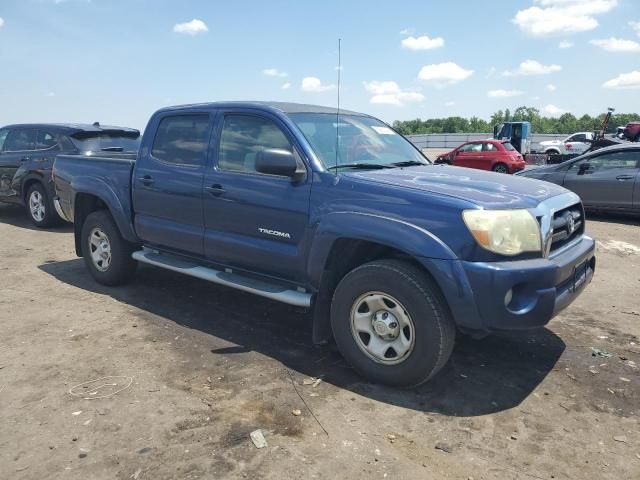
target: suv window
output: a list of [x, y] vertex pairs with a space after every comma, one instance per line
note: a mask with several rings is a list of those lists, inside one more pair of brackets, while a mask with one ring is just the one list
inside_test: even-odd
[[16, 128], [18, 129], [11, 129], [5, 140], [3, 151], [22, 151], [33, 150], [35, 145], [36, 129]]
[[571, 167], [571, 169], [578, 169], [581, 163], [582, 164], [588, 163], [590, 166], [589, 170], [599, 170], [617, 168], [637, 168], [640, 157], [640, 150], [633, 150], [631, 151], [624, 151], [607, 153], [585, 159], [574, 163]]
[[49, 149], [57, 146], [57, 141], [56, 137], [52, 134], [42, 130], [38, 130], [37, 133], [35, 145], [35, 150], [40, 150]]
[[205, 164], [209, 133], [209, 116], [205, 114], [194, 114], [190, 115], [177, 115], [164, 117], [159, 124], [152, 148], [151, 155], [162, 161], [175, 164], [196, 166]]
[[488, 152], [497, 151], [498, 151], [498, 148], [492, 143], [487, 142], [482, 144], [482, 151]]
[[283, 149], [294, 153], [292, 145], [279, 127], [271, 120], [261, 117], [246, 115], [234, 114], [225, 116], [221, 135], [219, 151], [218, 167], [223, 170], [246, 172], [255, 172], [255, 160], [258, 152], [265, 149]]

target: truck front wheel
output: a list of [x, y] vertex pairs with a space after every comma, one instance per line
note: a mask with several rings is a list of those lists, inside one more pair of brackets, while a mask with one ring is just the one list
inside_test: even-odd
[[101, 284], [111, 286], [126, 283], [133, 275], [137, 266], [137, 262], [131, 258], [133, 246], [124, 240], [109, 212], [101, 209], [88, 215], [82, 227], [82, 250], [85, 263], [92, 277]]
[[395, 386], [414, 386], [425, 382], [434, 376], [449, 360], [455, 341], [455, 327], [443, 296], [430, 277], [420, 270], [407, 262], [392, 260], [382, 260], [368, 263], [354, 269], [341, 280], [334, 293], [331, 309], [331, 322], [335, 340], [340, 351], [357, 372], [374, 382]]

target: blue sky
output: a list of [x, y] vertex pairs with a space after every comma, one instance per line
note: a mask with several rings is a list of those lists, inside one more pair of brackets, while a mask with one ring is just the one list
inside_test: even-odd
[[385, 120], [438, 117], [452, 115], [488, 117], [495, 110], [530, 105], [556, 116], [563, 112], [598, 114], [611, 105], [621, 112], [640, 112], [640, 0], [471, 0], [375, 2], [367, 1], [256, 1], [83, 0], [0, 0], [0, 123], [48, 121], [102, 122], [143, 128], [150, 113], [163, 106], [204, 101], [254, 99], [288, 101], [336, 105], [337, 39], [342, 38], [342, 106], [371, 113]]

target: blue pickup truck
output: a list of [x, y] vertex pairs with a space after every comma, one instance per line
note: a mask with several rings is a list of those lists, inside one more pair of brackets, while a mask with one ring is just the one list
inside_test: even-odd
[[335, 341], [342, 354], [358, 372], [372, 381], [399, 386], [417, 385], [430, 379], [445, 365], [453, 349], [456, 330], [480, 336], [496, 330], [522, 330], [541, 327], [576, 298], [590, 281], [595, 269], [594, 240], [585, 234], [585, 219], [580, 197], [559, 186], [542, 181], [468, 169], [431, 164], [413, 145], [386, 124], [368, 115], [324, 107], [286, 103], [226, 102], [163, 108], [151, 117], [135, 159], [59, 155], [54, 168], [57, 212], [75, 225], [75, 247], [93, 277], [105, 286], [129, 281], [139, 261], [279, 301], [312, 309], [314, 342]]

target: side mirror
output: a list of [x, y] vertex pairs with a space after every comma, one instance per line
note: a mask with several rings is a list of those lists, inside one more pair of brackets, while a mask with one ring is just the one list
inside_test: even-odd
[[282, 149], [265, 149], [257, 153], [255, 161], [255, 165], [256, 171], [260, 173], [294, 178], [297, 174], [298, 168], [298, 163], [292, 152]]
[[579, 165], [578, 175], [584, 175], [590, 168], [590, 164], [588, 163], [583, 163]]

